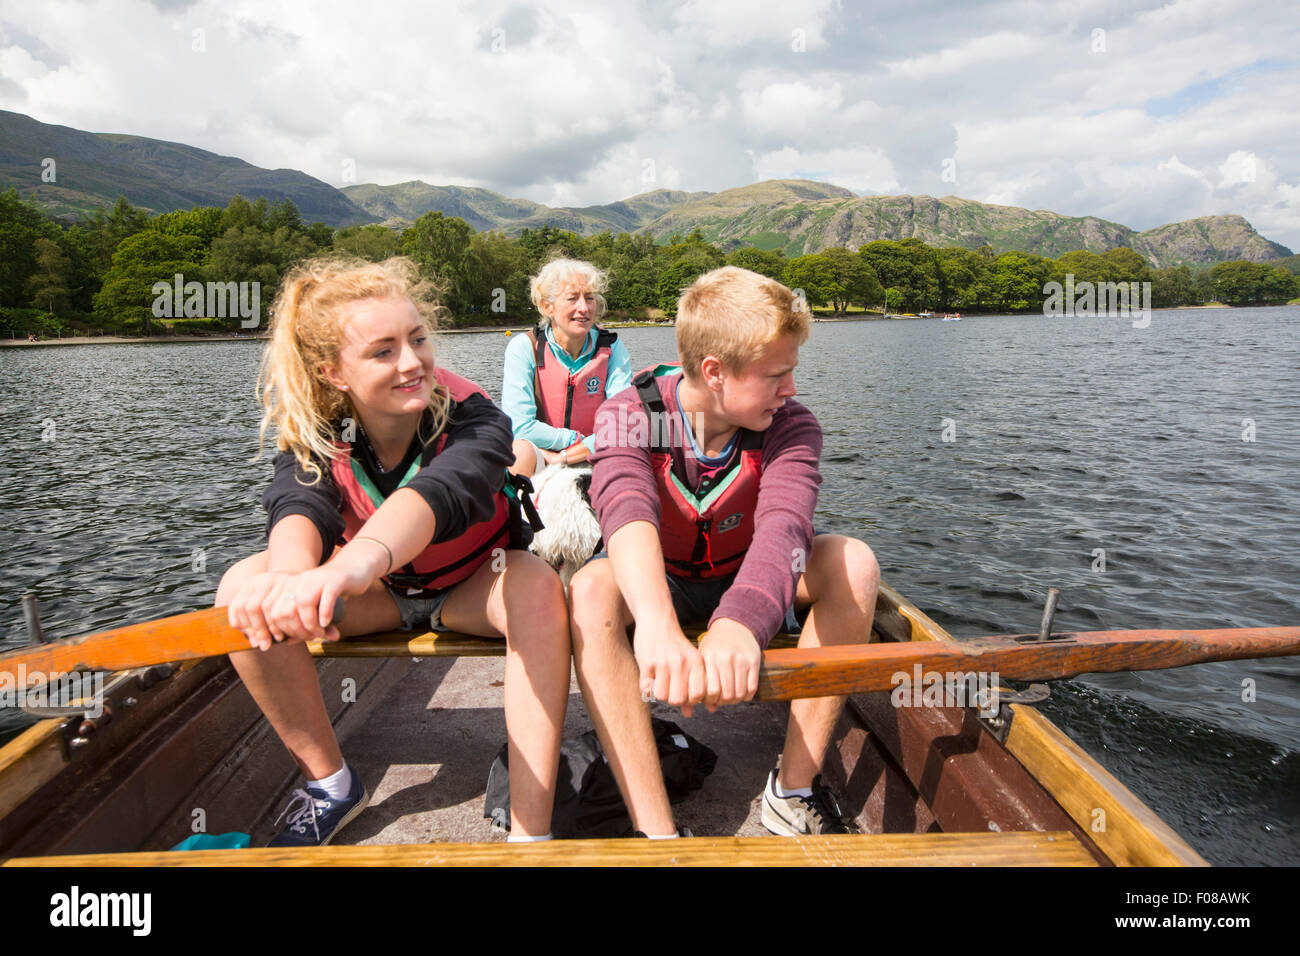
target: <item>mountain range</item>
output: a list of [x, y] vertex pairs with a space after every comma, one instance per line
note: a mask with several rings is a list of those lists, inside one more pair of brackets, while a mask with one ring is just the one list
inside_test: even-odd
[[728, 249], [749, 244], [795, 256], [835, 246], [854, 248], [871, 240], [916, 237], [930, 245], [992, 246], [995, 251], [1020, 250], [1054, 257], [1079, 248], [1099, 253], [1125, 245], [1144, 255], [1153, 265], [1206, 264], [1237, 259], [1268, 261], [1291, 256], [1291, 250], [1262, 236], [1240, 215], [1207, 216], [1141, 231], [1104, 219], [983, 203], [953, 196], [859, 196], [840, 186], [804, 180], [771, 180], [714, 193], [658, 189], [605, 205], [556, 208], [474, 187], [430, 185], [419, 180], [393, 185], [360, 184], [339, 189], [297, 170], [266, 170], [240, 160], [182, 144], [134, 136], [88, 132], [43, 123], [19, 113], [0, 111], [0, 189], [13, 188], [57, 217], [74, 218], [123, 197], [154, 214], [199, 205], [224, 205], [235, 195], [292, 200], [306, 221], [321, 221], [336, 227], [375, 222], [400, 228], [430, 210], [462, 218], [475, 230], [497, 230], [516, 236], [525, 229], [547, 226], [583, 233], [644, 231], [660, 241], [698, 229], [706, 239]]

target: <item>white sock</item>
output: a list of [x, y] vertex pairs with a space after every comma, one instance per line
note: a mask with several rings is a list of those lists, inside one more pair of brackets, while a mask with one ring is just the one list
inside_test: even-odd
[[546, 835], [535, 836], [520, 834], [512, 834], [508, 836], [507, 843], [533, 843], [549, 841], [553, 839], [552, 834], [548, 832]]
[[337, 772], [321, 780], [306, 780], [307, 787], [325, 791], [332, 800], [338, 800], [346, 797], [352, 787], [352, 774], [348, 766], [345, 762], [342, 768]]
[[674, 832], [674, 833], [667, 835], [651, 835], [647, 834], [647, 839], [652, 840], [664, 840], [679, 839], [679, 833]]
[[773, 782], [773, 789], [776, 796], [783, 799], [791, 797], [812, 797], [812, 787], [798, 788], [787, 790], [782, 787], [779, 782], [779, 778], [774, 777]]

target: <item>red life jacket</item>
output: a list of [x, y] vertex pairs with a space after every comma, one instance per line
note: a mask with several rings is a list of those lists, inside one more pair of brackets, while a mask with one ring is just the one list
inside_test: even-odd
[[[406, 566], [392, 569], [384, 578], [391, 585], [410, 590], [436, 591], [448, 588], [468, 578], [491, 556], [495, 548], [510, 548], [510, 505], [505, 493], [497, 493], [493, 516], [471, 526], [454, 539], [431, 543]], [[337, 439], [334, 444], [348, 453], [337, 457], [331, 462], [331, 476], [342, 497], [342, 514], [345, 523], [344, 540], [351, 540], [385, 500], [352, 452], [352, 444]], [[441, 368], [435, 368], [435, 380], [449, 391], [454, 405], [472, 394], [487, 395], [477, 384]], [[445, 429], [432, 445], [432, 456], [425, 450], [412, 463], [398, 487], [405, 486], [426, 463], [441, 452], [448, 438]]]
[[679, 577], [714, 578], [731, 574], [739, 569], [754, 535], [754, 521], [762, 468], [762, 433], [741, 429], [736, 438], [740, 447], [727, 470], [715, 473], [698, 489], [689, 488], [684, 474], [674, 467], [674, 457], [667, 443], [674, 434], [681, 435], [682, 428], [665, 426], [661, 417], [657, 428], [655, 416], [667, 415], [658, 381], [659, 376], [671, 381], [680, 373], [680, 366], [663, 365], [642, 371], [633, 380], [646, 413], [651, 416], [651, 458], [660, 504], [660, 539], [667, 572]]
[[575, 430], [584, 436], [594, 433], [596, 412], [605, 399], [612, 343], [618, 338], [615, 332], [598, 328], [594, 354], [586, 364], [572, 373], [559, 361], [550, 356], [546, 332], [540, 325], [528, 331], [535, 353], [534, 393], [538, 420], [555, 427]]

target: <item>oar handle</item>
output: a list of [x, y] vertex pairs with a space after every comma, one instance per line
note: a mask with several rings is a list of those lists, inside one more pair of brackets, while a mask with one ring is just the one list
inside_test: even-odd
[[[9, 675], [14, 687], [37, 687], [61, 674], [93, 670], [116, 671], [232, 653], [250, 649], [247, 635], [229, 625], [227, 607], [202, 610], [61, 641], [29, 646], [0, 654], [0, 676]], [[344, 599], [336, 600], [331, 623], [341, 621], [345, 610]]]

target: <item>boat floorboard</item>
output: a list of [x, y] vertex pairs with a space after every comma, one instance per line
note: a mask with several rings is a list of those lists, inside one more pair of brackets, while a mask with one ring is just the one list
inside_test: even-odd
[[[367, 709], [364, 721], [341, 727], [341, 747], [371, 793], [370, 806], [340, 834], [338, 843], [355, 845], [504, 842], [506, 834], [495, 832], [484, 815], [484, 790], [492, 761], [506, 739], [503, 704], [504, 658], [479, 657], [394, 660], [388, 664], [402, 674], [385, 689], [383, 700]], [[759, 797], [784, 740], [787, 706], [779, 703], [746, 703], [709, 713], [701, 707], [689, 720], [667, 705], [654, 705], [655, 715], [674, 722], [719, 754], [718, 764], [702, 788], [674, 808], [678, 820], [698, 834], [748, 836], [767, 835], [759, 820]], [[592, 727], [575, 680], [571, 684], [564, 736], [575, 737]], [[274, 817], [257, 820], [252, 833], [255, 847], [264, 844], [275, 831]], [[228, 828], [209, 818], [209, 831], [246, 830], [253, 821], [228, 821]], [[284, 807], [291, 794], [286, 791], [275, 812]]]

